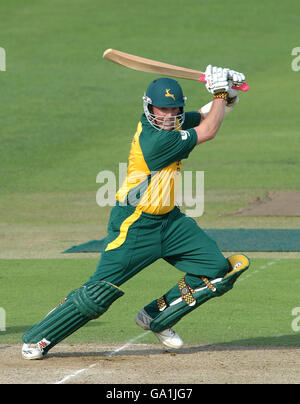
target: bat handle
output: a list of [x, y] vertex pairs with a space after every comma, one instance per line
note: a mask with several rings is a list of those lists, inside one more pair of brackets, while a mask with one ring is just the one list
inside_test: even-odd
[[[240, 86], [232, 86], [232, 89], [239, 90], [245, 92], [249, 90], [249, 85], [248, 83], [244, 83]], [[201, 74], [203, 75], [198, 79], [197, 80], [197, 81], [206, 83], [205, 76], [205, 74]]]

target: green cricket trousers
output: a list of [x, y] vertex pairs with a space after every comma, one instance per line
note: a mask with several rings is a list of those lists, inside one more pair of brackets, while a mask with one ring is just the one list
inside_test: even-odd
[[[88, 282], [103, 281], [110, 282], [118, 287], [143, 269], [161, 258], [185, 273], [184, 282], [192, 288], [200, 287], [203, 283], [200, 277], [205, 276], [209, 280], [225, 276], [229, 269], [229, 264], [219, 249], [215, 241], [210, 238], [197, 224], [195, 220], [185, 215], [176, 207], [169, 213], [162, 215], [152, 215], [137, 210], [130, 206], [121, 206], [117, 203], [112, 209], [108, 225], [108, 235], [103, 246], [101, 258], [95, 272]], [[171, 301], [181, 296], [180, 287], [176, 285], [164, 295], [164, 299], [167, 304]], [[159, 312], [156, 299], [144, 308], [154, 318]]]

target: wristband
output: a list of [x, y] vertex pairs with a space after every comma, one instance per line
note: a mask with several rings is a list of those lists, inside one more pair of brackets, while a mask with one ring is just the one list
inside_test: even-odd
[[213, 99], [222, 99], [226, 101], [228, 94], [227, 92], [221, 92], [217, 93], [213, 95]]

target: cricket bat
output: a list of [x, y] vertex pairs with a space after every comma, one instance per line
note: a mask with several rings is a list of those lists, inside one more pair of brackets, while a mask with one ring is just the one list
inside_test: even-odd
[[[169, 64], [141, 57], [127, 53], [112, 49], [107, 49], [103, 54], [103, 58], [126, 67], [135, 70], [179, 78], [194, 80], [202, 82], [206, 82], [204, 73], [200, 71]], [[238, 90], [244, 91], [244, 92], [249, 90], [249, 86], [248, 83], [244, 83], [239, 86], [234, 86], [231, 88]]]

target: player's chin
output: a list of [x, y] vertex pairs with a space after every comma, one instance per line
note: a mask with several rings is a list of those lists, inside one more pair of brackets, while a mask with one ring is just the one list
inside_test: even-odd
[[174, 130], [174, 123], [164, 123], [160, 125], [161, 129], [169, 131]]
[[174, 130], [174, 122], [173, 120], [171, 121], [156, 119], [156, 125], [162, 130], [170, 131]]

